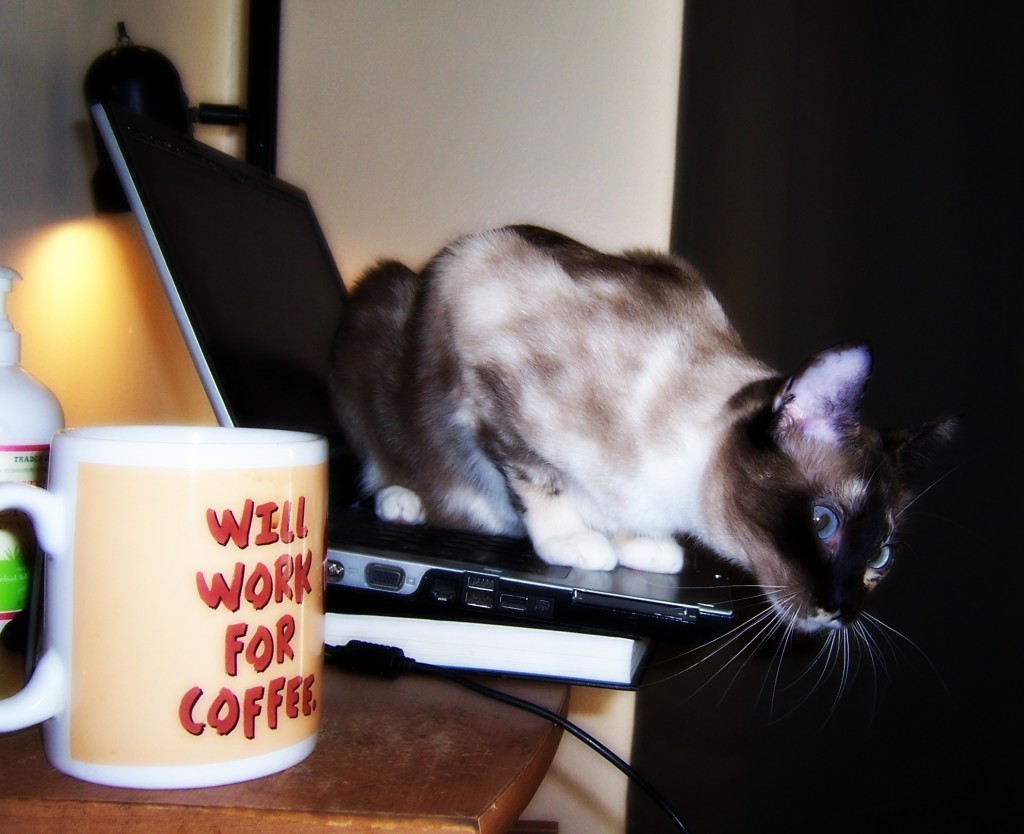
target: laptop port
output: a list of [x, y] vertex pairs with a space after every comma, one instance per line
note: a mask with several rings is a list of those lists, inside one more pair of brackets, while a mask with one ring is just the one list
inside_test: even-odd
[[373, 588], [388, 590], [398, 590], [403, 586], [405, 579], [405, 571], [401, 568], [396, 566], [379, 564], [371, 564], [366, 569], [365, 574], [366, 584]]
[[458, 590], [455, 578], [441, 577], [434, 577], [426, 584], [428, 596], [432, 601], [442, 603], [448, 603], [455, 602], [458, 597]]
[[494, 607], [494, 594], [489, 592], [469, 589], [466, 593], [465, 600], [466, 604], [473, 607], [490, 608]]
[[500, 595], [499, 604], [501, 608], [514, 611], [524, 612], [528, 610], [529, 604], [529, 597], [513, 594], [504, 593]]
[[495, 591], [497, 587], [498, 581], [496, 577], [485, 575], [477, 575], [469, 574], [466, 579], [467, 588], [489, 592]]

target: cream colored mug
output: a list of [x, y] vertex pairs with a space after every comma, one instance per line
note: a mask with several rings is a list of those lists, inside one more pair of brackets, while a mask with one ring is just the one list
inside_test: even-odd
[[280, 771], [304, 759], [315, 748], [322, 706], [324, 563], [327, 502], [327, 441], [318, 435], [276, 430], [139, 426], [68, 429], [53, 436], [47, 488], [0, 483], [0, 508], [20, 508], [31, 517], [46, 558], [42, 657], [24, 689], [0, 703], [0, 732], [42, 723], [46, 756], [57, 769], [90, 782], [140, 788], [200, 787], [237, 782]]

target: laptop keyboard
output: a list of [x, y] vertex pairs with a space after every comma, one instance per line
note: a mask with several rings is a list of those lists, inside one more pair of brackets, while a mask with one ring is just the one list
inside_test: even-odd
[[406, 525], [392, 524], [378, 520], [371, 510], [357, 507], [332, 515], [331, 542], [333, 546], [359, 546], [378, 550], [456, 560], [477, 564], [539, 572], [548, 567], [534, 554], [528, 538], [484, 535], [420, 525]]

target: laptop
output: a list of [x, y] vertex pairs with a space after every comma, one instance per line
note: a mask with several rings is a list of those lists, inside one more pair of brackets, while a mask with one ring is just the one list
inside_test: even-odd
[[547, 565], [534, 554], [527, 539], [485, 536], [420, 526], [396, 526], [378, 520], [358, 490], [358, 464], [348, 448], [329, 403], [327, 380], [331, 348], [348, 294], [306, 193], [295, 186], [115, 104], [94, 104], [92, 113], [142, 232], [219, 423], [225, 426], [285, 428], [319, 433], [328, 439], [331, 448], [327, 578], [327, 610], [386, 613], [681, 638], [727, 627], [734, 613], [728, 577], [710, 557], [691, 550], [684, 572], [677, 576], [644, 573], [620, 567], [608, 573]]

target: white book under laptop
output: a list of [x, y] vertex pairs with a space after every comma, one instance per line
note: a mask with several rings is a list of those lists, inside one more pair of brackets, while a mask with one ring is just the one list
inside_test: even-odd
[[394, 526], [375, 520], [372, 510], [358, 500], [358, 471], [329, 405], [326, 381], [331, 350], [347, 293], [306, 194], [296, 186], [113, 104], [94, 104], [92, 112], [146, 242], [211, 404], [221, 424], [314, 431], [328, 437], [332, 451], [328, 543], [328, 609], [350, 611], [349, 600], [379, 600], [383, 609], [429, 607], [434, 617], [481, 623], [504, 622], [558, 629], [600, 631], [639, 636], [664, 634], [676, 639], [727, 627], [734, 612], [728, 578], [713, 559], [693, 550], [681, 575], [659, 575], [619, 568], [606, 573], [546, 565], [533, 553], [528, 540], [465, 534], [423, 526]]
[[482, 622], [427, 619], [413, 617], [331, 612], [326, 615], [325, 643], [330, 646], [344, 646], [353, 641], [398, 648], [409, 658], [423, 663], [477, 673], [524, 676], [605, 687], [630, 688], [637, 686], [651, 645], [650, 639], [618, 635]]

